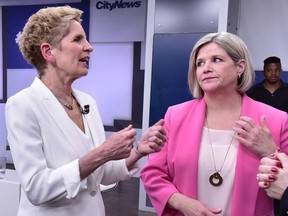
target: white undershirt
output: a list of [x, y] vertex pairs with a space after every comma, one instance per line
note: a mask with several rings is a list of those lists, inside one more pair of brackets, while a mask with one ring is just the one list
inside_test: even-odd
[[95, 147], [94, 142], [93, 144], [92, 136], [89, 126], [87, 122], [87, 119], [82, 115], [83, 122], [85, 131], [84, 133], [75, 123], [75, 127], [76, 126], [79, 133], [79, 135], [85, 145], [85, 148], [86, 146], [88, 152], [94, 149]]
[[[221, 216], [227, 216], [231, 215], [232, 194], [234, 178], [237, 153], [239, 142], [235, 139], [233, 139], [231, 146], [222, 169], [220, 173], [223, 179], [223, 184], [217, 187], [210, 185], [209, 178], [215, 171], [214, 162], [212, 154], [208, 131], [208, 128], [204, 127], [203, 131], [201, 144], [200, 146], [198, 174], [198, 200], [207, 205], [217, 209], [222, 209]], [[227, 151], [232, 138], [235, 131], [229, 130], [221, 130], [209, 129], [216, 165], [216, 169], [220, 170]]]

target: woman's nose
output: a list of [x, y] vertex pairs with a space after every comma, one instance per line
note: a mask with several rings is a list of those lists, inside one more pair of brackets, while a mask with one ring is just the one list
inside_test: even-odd
[[86, 52], [87, 51], [92, 52], [93, 50], [93, 48], [90, 43], [86, 40], [86, 43], [84, 48]]
[[211, 72], [211, 64], [210, 66], [209, 62], [206, 62], [203, 66], [203, 71], [204, 73], [208, 73]]

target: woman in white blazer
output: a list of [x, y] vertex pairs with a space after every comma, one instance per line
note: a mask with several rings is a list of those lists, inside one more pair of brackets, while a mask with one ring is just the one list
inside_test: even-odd
[[8, 136], [8, 140], [16, 170], [20, 178], [22, 189], [21, 198], [18, 212], [18, 216], [94, 216], [105, 216], [105, 210], [100, 190], [100, 184], [110, 184], [130, 178], [139, 169], [137, 162], [141, 157], [150, 153], [159, 151], [166, 139], [165, 132], [162, 128], [165, 121], [161, 120], [147, 130], [140, 140], [137, 147], [133, 148], [136, 133], [131, 125], [105, 139], [105, 135], [101, 119], [94, 99], [85, 93], [72, 89], [71, 85], [73, 81], [83, 76], [87, 75], [89, 55], [93, 49], [86, 39], [86, 35], [81, 25], [81, 10], [67, 6], [63, 7], [51, 7], [40, 10], [29, 18], [24, 28], [19, 41], [19, 47], [25, 59], [36, 68], [39, 74], [30, 87], [26, 88], [8, 99], [6, 106], [6, 120]]

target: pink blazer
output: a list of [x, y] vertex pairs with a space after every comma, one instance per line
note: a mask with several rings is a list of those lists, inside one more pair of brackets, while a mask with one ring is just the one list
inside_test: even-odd
[[[196, 99], [184, 103], [169, 107], [165, 116], [165, 126], [168, 139], [161, 151], [150, 155], [148, 161], [141, 171], [140, 176], [144, 183], [144, 186], [158, 215], [165, 216], [184, 215], [166, 207], [167, 201], [173, 193], [179, 192], [197, 200], [197, 184], [198, 162], [199, 150], [206, 108], [204, 99]], [[245, 146], [240, 144], [238, 149], [236, 165], [232, 203], [231, 216], [237, 216], [241, 215], [250, 216], [273, 216], [273, 201], [268, 197], [263, 189], [259, 189], [256, 177], [260, 161], [260, 157], [248, 150]], [[242, 115], [251, 117], [259, 124], [261, 115], [265, 115], [274, 140], [284, 152], [288, 153], [288, 115], [284, 112], [262, 103], [255, 101], [244, 94], [242, 106]]]

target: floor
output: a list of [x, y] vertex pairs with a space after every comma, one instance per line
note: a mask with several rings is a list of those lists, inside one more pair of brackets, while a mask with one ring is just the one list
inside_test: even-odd
[[151, 212], [138, 211], [139, 191], [139, 178], [134, 177], [129, 180], [125, 181], [122, 181], [118, 183], [117, 187], [109, 191], [105, 192], [102, 193], [104, 202], [105, 204], [106, 212], [106, 216], [156, 216], [156, 214]]
[[[139, 191], [139, 178], [131, 178], [130, 180], [119, 182], [119, 183], [116, 188], [113, 189], [107, 192], [102, 193], [106, 209], [106, 216], [157, 216], [155, 213], [149, 212], [138, 211]], [[275, 202], [277, 211], [275, 211], [275, 216], [281, 216], [278, 212], [279, 207], [279, 203]]]

